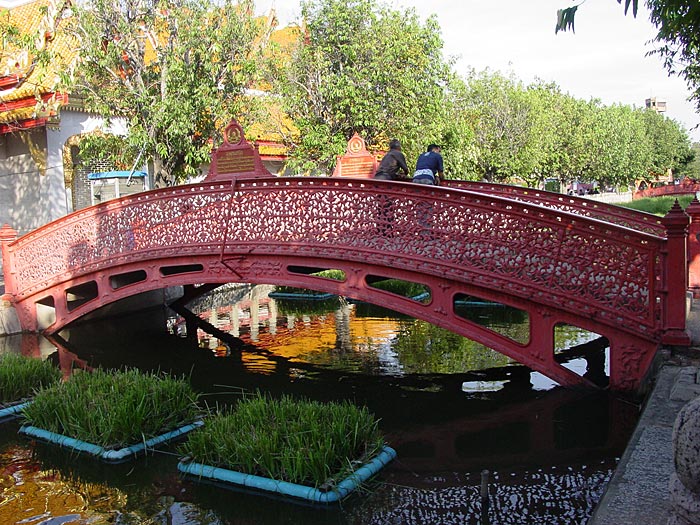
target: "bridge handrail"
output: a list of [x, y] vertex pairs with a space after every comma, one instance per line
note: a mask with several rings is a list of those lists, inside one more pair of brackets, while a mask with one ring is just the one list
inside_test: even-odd
[[[6, 247], [12, 254], [6, 289], [20, 299], [39, 293], [52, 285], [128, 262], [201, 253], [266, 254], [279, 258], [300, 253], [340, 260], [355, 260], [410, 270], [418, 263], [423, 271], [475, 285], [499, 289], [513, 297], [532, 298], [553, 306], [589, 315], [621, 329], [651, 334], [660, 329], [665, 289], [663, 268], [665, 238], [561, 210], [491, 194], [386, 181], [321, 178], [272, 178], [179, 186], [129, 196], [81, 210], [18, 239]], [[389, 205], [393, 219], [386, 216]]]
[[447, 180], [444, 185], [448, 187], [505, 196], [509, 198], [542, 205], [628, 227], [637, 230], [661, 236], [665, 236], [665, 228], [659, 217], [655, 215], [619, 206], [603, 203], [582, 197], [565, 195], [560, 193], [524, 187], [482, 182], [455, 180]]

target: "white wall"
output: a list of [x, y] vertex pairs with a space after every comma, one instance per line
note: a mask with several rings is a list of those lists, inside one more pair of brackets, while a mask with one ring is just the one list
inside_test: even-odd
[[[82, 112], [66, 110], [61, 112], [60, 126], [50, 128], [41, 128], [0, 136], [0, 226], [8, 224], [23, 235], [47, 223], [60, 218], [73, 211], [70, 189], [65, 188], [63, 164], [63, 146], [70, 137], [77, 134], [86, 133], [102, 128], [103, 121], [100, 117]], [[119, 134], [125, 134], [125, 121], [116, 119], [111, 128], [103, 131]], [[3, 264], [0, 259], [0, 271]], [[44, 169], [40, 169], [43, 163]]]
[[122, 119], [114, 119], [109, 127], [105, 128], [103, 119], [96, 115], [78, 111], [64, 110], [61, 112], [60, 125], [56, 128], [47, 129], [47, 146], [50, 162], [60, 167], [60, 180], [56, 179], [51, 180], [55, 185], [52, 189], [49, 199], [52, 209], [51, 220], [55, 220], [73, 211], [72, 206], [71, 189], [65, 187], [63, 172], [63, 147], [71, 136], [89, 133], [97, 130], [118, 135], [126, 135], [126, 121]]

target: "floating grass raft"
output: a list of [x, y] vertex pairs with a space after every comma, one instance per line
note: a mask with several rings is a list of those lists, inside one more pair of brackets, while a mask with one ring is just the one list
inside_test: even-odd
[[20, 413], [28, 404], [25, 400], [33, 396], [36, 390], [59, 382], [61, 378], [61, 373], [59, 369], [49, 362], [38, 359], [10, 353], [11, 354], [0, 354], [0, 422], [18, 417]]
[[96, 370], [92, 372], [76, 372], [67, 382], [43, 389], [37, 393], [32, 403], [22, 410], [27, 423], [20, 428], [20, 433], [95, 456], [107, 462], [118, 462], [125, 461], [182, 435], [202, 425], [201, 421], [195, 421], [198, 416], [197, 396], [186, 381], [157, 374], [145, 374], [136, 370], [118, 371]]
[[257, 396], [239, 403], [235, 410], [208, 418], [204, 427], [190, 434], [180, 450], [187, 456], [177, 465], [180, 472], [196, 477], [299, 498], [318, 503], [333, 503], [343, 499], [387, 464], [396, 456], [395, 451], [386, 445], [378, 429], [378, 421], [367, 410], [348, 403], [324, 403], [294, 399], [285, 396], [277, 400], [262, 396]]

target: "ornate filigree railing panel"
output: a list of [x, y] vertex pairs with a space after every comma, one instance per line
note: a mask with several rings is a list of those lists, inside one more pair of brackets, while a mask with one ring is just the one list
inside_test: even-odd
[[482, 193], [369, 180], [302, 178], [274, 178], [226, 183], [181, 186], [130, 196], [78, 212], [56, 223], [52, 223], [11, 243], [13, 292], [19, 300], [67, 280], [121, 264], [171, 257], [221, 253], [224, 258], [247, 254], [336, 259], [414, 270], [486, 288], [597, 319], [604, 324], [650, 336], [660, 328], [663, 304], [663, 238], [564, 211]]
[[555, 209], [603, 221], [660, 236], [665, 235], [665, 229], [659, 217], [649, 214], [580, 197], [572, 196], [524, 187], [478, 182], [449, 180], [444, 184], [448, 187], [480, 192], [492, 195], [499, 195], [510, 199], [542, 205], [548, 208]]

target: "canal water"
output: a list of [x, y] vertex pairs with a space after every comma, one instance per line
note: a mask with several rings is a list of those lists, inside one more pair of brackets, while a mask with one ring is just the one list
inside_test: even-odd
[[[483, 471], [489, 470], [489, 524], [585, 524], [605, 489], [639, 416], [639, 401], [618, 397], [603, 391], [568, 390], [482, 346], [431, 325], [381, 308], [336, 297], [304, 301], [270, 298], [271, 287], [225, 286], [188, 306], [219, 333], [217, 337], [191, 327], [171, 311], [91, 321], [65, 331], [52, 342], [33, 336], [6, 338], [0, 351], [16, 351], [54, 361], [69, 375], [71, 368], [136, 368], [188, 377], [207, 405], [215, 409], [236, 402], [244, 392], [287, 393], [316, 400], [349, 400], [368, 407], [379, 419], [388, 443], [398, 451], [398, 457], [359, 493], [336, 507], [314, 507], [182, 478], [177, 472], [178, 451], [176, 444], [139, 460], [119, 465], [108, 465], [19, 436], [17, 421], [0, 423], [0, 524], [58, 525], [69, 524], [167, 525], [316, 524], [483, 524], [480, 488]], [[526, 315], [501, 306], [465, 301], [464, 316], [516, 340], [528, 332]], [[557, 327], [557, 345], [562, 351], [598, 338], [573, 327]], [[581, 358], [569, 360], [567, 366], [584, 374], [589, 363]], [[164, 327], [157, 333], [142, 329], [155, 323]]]

